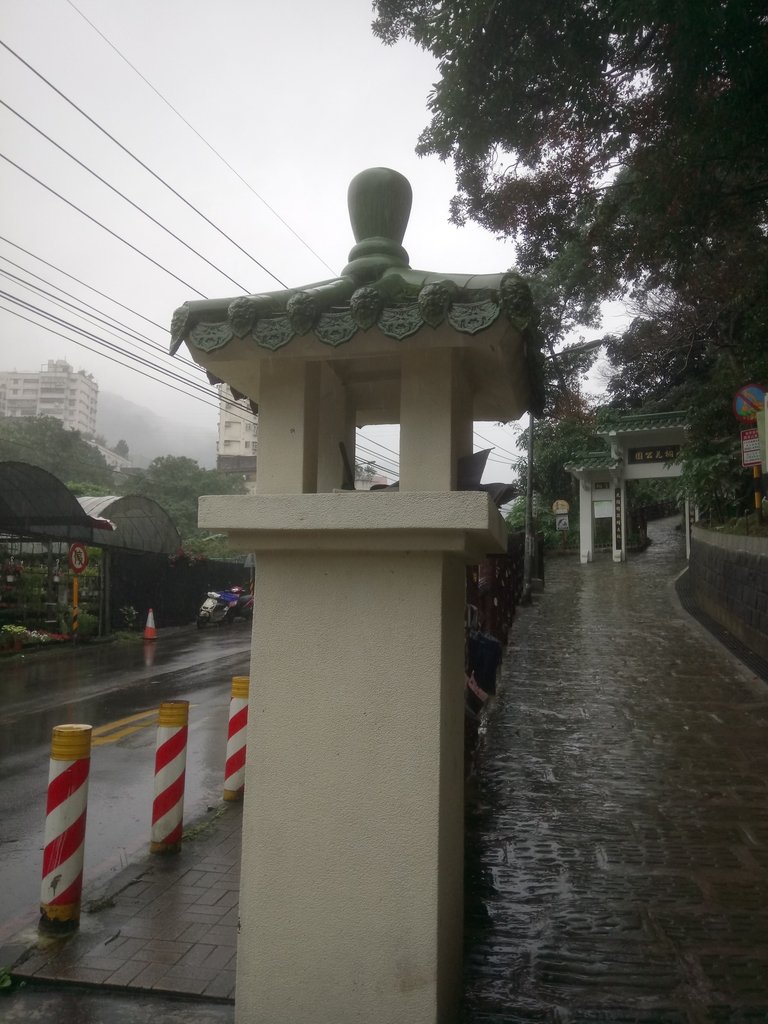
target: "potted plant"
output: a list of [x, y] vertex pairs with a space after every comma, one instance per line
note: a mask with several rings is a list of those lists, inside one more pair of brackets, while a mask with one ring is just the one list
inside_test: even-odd
[[0, 636], [2, 636], [5, 646], [15, 651], [21, 651], [24, 641], [27, 635], [27, 631], [25, 627], [19, 625], [7, 624], [0, 629]]

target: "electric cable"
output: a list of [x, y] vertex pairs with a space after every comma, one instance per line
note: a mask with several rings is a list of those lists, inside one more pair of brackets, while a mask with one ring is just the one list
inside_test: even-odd
[[473, 433], [475, 437], [480, 438], [480, 440], [492, 446], [497, 451], [508, 455], [512, 458], [515, 459], [519, 458], [519, 453], [514, 453], [485, 437], [475, 430]]
[[[150, 348], [166, 359], [171, 359], [167, 350], [161, 345], [113, 317], [109, 314], [79, 299], [52, 283], [39, 278], [52, 287], [75, 299], [75, 303], [70, 303], [39, 286], [28, 281], [0, 267], [0, 275], [28, 289], [36, 292], [61, 308], [69, 309], [79, 316], [87, 317], [101, 325], [112, 334], [115, 326], [128, 337]], [[182, 357], [172, 361], [175, 369], [179, 363], [201, 373], [206, 371], [198, 364]], [[88, 312], [80, 308], [77, 303], [94, 312]], [[98, 313], [109, 319], [103, 319]], [[0, 255], [0, 259], [7, 258]]]
[[41, 324], [17, 311], [0, 304], [1, 309], [33, 325], [37, 328], [45, 330], [52, 334], [62, 338], [66, 341], [112, 362], [122, 367], [147, 378], [157, 384], [161, 384], [181, 393], [186, 397], [199, 401], [214, 408], [218, 407], [197, 394], [192, 394], [177, 387], [169, 382], [161, 380], [129, 364], [124, 363], [114, 357], [101, 352], [46, 325]]
[[[380, 448], [384, 451], [394, 455], [396, 460], [399, 460], [399, 452], [396, 451], [378, 442], [366, 435], [362, 433], [362, 429], [358, 429], [358, 436], [363, 438], [368, 443]], [[393, 460], [385, 460], [389, 462]]]
[[74, 331], [91, 341], [95, 341], [105, 347], [139, 363], [164, 374], [171, 378], [192, 388], [209, 394], [206, 386], [192, 381], [169, 369], [159, 367], [138, 353], [130, 352], [111, 342], [99, 338], [83, 328], [20, 298], [0, 289], [0, 296], [19, 305], [28, 310], [46, 318], [58, 325]]
[[0, 39], [0, 45], [73, 108], [132, 159], [221, 235], [237, 248], [243, 254], [284, 288], [288, 288], [285, 283], [235, 241], [168, 183], [89, 115], [6, 43]]
[[236, 169], [170, 102], [93, 22], [70, 0], [65, 1], [138, 76], [158, 97], [197, 137], [249, 190], [297, 239], [334, 277], [336, 272], [309, 244], [264, 198]]
[[58, 192], [4, 154], [0, 152], [0, 157], [20, 171], [35, 182], [104, 230], [157, 267], [192, 291], [203, 299], [208, 297], [183, 279], [168, 269], [98, 220], [67, 199]]
[[[167, 381], [159, 379], [87, 346], [70, 338], [66, 338], [73, 343], [113, 361], [124, 367], [138, 372], [159, 384], [166, 384], [188, 397], [203, 400], [196, 392], [200, 392], [208, 398], [214, 398], [205, 385], [191, 381], [168, 369], [158, 366], [140, 355], [130, 352], [87, 331], [77, 325], [65, 320], [7, 292], [0, 290], [0, 296], [46, 319], [131, 360], [156, 371], [192, 389], [185, 391]], [[220, 399], [234, 408], [233, 415], [247, 423], [248, 417], [239, 415], [244, 410], [238, 409], [236, 400]], [[220, 409], [219, 400], [205, 402], [213, 408]]]
[[[164, 333], [168, 334], [168, 328], [152, 320], [135, 310], [121, 303], [117, 300], [76, 277], [54, 264], [47, 261], [38, 255], [12, 241], [0, 234], [0, 241], [3, 241], [45, 265], [111, 302], [156, 327]], [[39, 277], [39, 276], [17, 264], [13, 264], [32, 276]], [[13, 263], [8, 257], [1, 257], [8, 262]]]
[[[153, 341], [146, 336], [124, 324], [115, 317], [103, 310], [98, 309], [72, 293], [41, 276], [14, 262], [7, 257], [0, 254], [0, 259], [53, 288], [72, 299], [81, 306], [101, 313], [115, 324], [121, 327], [125, 333], [131, 332], [131, 334], [145, 339], [145, 344], [161, 353], [168, 359], [169, 355], [167, 348]], [[174, 365], [181, 364], [203, 371], [202, 367], [193, 361], [178, 354], [172, 358]], [[0, 269], [0, 273], [9, 278], [15, 278], [27, 288], [34, 287], [28, 282], [24, 282], [22, 278], [18, 278], [7, 271]], [[36, 289], [54, 301], [59, 297], [53, 296], [41, 288]], [[135, 311], [129, 310], [139, 316]]]
[[[382, 468], [387, 468], [390, 475], [397, 475], [399, 472], [399, 468], [397, 465], [391, 464], [387, 467], [382, 467], [381, 462], [388, 462], [388, 460], [380, 460], [379, 462], [375, 463]], [[364, 453], [370, 456], [375, 460], [378, 458], [376, 453], [361, 445], [355, 445], [355, 451]]]
[[[65, 340], [131, 371], [149, 379], [155, 383], [162, 384], [188, 397], [196, 400], [213, 408], [218, 408], [218, 404], [210, 401], [198, 395], [187, 392], [167, 381], [160, 380], [146, 372], [105, 353], [100, 353], [86, 344], [48, 326], [40, 323], [23, 314], [0, 303], [1, 309], [33, 325]], [[396, 480], [398, 474], [372, 460], [371, 464], [385, 476]], [[40, 315], [55, 322], [59, 319], [42, 311], [33, 310]], [[69, 329], [87, 336], [86, 332], [81, 331], [72, 325], [66, 325]], [[0, 291], [0, 296], [8, 298], [12, 301], [20, 301]], [[367, 449], [362, 448], [363, 453]]]
[[0, 97], [0, 104], [22, 121], [34, 131], [118, 196], [192, 253], [201, 259], [213, 269], [247, 295], [249, 289], [237, 281], [167, 227], [64, 147], [35, 125], [4, 100]]

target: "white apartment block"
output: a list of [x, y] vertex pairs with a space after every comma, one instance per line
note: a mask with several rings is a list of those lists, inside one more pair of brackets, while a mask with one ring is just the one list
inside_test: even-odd
[[248, 399], [235, 400], [228, 386], [221, 384], [219, 388], [219, 411], [217, 453], [217, 469], [224, 471], [244, 474], [249, 491], [255, 482], [257, 453], [258, 427], [258, 416], [252, 412]]
[[13, 417], [28, 417], [49, 416], [60, 420], [66, 428], [78, 430], [85, 438], [95, 435], [98, 394], [98, 386], [92, 375], [83, 370], [76, 371], [64, 360], [49, 360], [38, 372], [0, 371], [0, 416]]

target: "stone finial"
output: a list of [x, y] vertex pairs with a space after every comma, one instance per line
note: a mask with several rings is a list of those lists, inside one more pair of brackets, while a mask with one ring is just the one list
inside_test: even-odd
[[341, 273], [362, 282], [373, 280], [390, 267], [409, 267], [409, 257], [402, 244], [410, 213], [412, 201], [412, 189], [407, 179], [397, 171], [387, 168], [379, 167], [366, 169], [352, 179], [348, 191], [348, 206], [353, 233], [357, 243], [349, 254], [349, 263]]

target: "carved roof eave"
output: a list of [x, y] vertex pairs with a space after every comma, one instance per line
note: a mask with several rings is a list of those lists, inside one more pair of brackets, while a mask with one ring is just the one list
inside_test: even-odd
[[223, 347], [236, 338], [250, 337], [258, 348], [271, 352], [288, 344], [296, 337], [314, 337], [320, 344], [335, 348], [352, 340], [355, 335], [375, 327], [386, 336], [402, 342], [426, 327], [436, 328], [447, 322], [457, 331], [471, 336], [485, 330], [502, 316], [528, 337], [529, 345], [536, 332], [529, 331], [534, 311], [529, 288], [517, 273], [449, 276], [400, 267], [385, 269], [375, 280], [361, 281], [361, 275], [342, 274], [339, 278], [281, 291], [238, 297], [187, 302], [174, 312], [171, 330], [171, 353], [185, 341], [192, 351], [210, 352]]
[[564, 469], [577, 479], [582, 480], [591, 480], [597, 476], [604, 476], [608, 474], [617, 478], [623, 477], [623, 465], [622, 461], [613, 457], [608, 453], [591, 453], [564, 465]]

